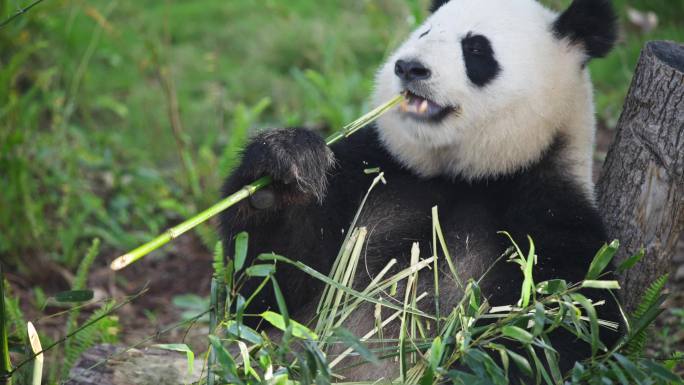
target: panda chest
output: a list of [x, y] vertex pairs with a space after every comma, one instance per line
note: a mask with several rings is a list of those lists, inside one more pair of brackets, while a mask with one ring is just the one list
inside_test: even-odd
[[421, 250], [421, 258], [431, 255], [434, 215], [438, 215], [440, 227], [448, 243], [450, 249], [457, 252], [475, 244], [485, 248], [496, 235], [501, 222], [498, 214], [496, 198], [476, 186], [452, 183], [447, 181], [423, 180], [411, 177], [388, 178], [387, 184], [375, 189], [368, 198], [357, 223], [357, 227], [367, 227], [367, 257], [382, 264], [390, 258], [408, 259], [412, 244], [417, 242]]

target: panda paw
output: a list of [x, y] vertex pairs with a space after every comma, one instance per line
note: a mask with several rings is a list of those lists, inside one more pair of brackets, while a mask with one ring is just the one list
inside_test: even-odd
[[291, 204], [305, 204], [313, 200], [321, 203], [325, 195], [327, 184], [327, 174], [334, 163], [334, 157], [332, 152], [321, 137], [315, 133], [305, 129], [277, 129], [260, 134], [253, 138], [244, 151], [242, 163], [233, 175], [233, 179], [238, 179], [243, 185], [263, 176], [270, 176], [273, 180], [272, 185], [255, 193], [250, 199], [251, 206], [258, 209], [264, 209]]

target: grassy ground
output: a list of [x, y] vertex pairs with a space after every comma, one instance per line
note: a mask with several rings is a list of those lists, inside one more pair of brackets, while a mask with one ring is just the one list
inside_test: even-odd
[[[192, 213], [216, 201], [221, 180], [228, 173], [249, 130], [279, 126], [304, 125], [330, 131], [365, 111], [374, 72], [383, 58], [424, 16], [425, 0], [397, 0], [326, 2], [304, 0], [247, 2], [214, 0], [188, 1], [47, 0], [0, 30], [0, 185], [0, 256], [11, 267], [10, 280], [16, 291], [24, 293], [23, 310], [39, 314], [41, 293], [69, 289], [71, 276], [94, 237], [102, 240], [101, 254], [95, 262], [96, 267]], [[684, 40], [684, 2], [667, 0], [615, 0], [622, 15], [623, 35], [617, 51], [590, 66], [597, 86], [598, 117], [607, 129], [615, 125], [643, 41], [654, 39]], [[644, 33], [624, 20], [627, 6], [656, 12], [661, 23], [653, 32]], [[30, 2], [0, 0], [2, 20]], [[191, 265], [202, 245], [198, 241], [190, 248], [177, 247]], [[199, 231], [199, 238], [205, 245], [214, 245], [213, 231], [207, 226]], [[126, 287], [132, 277], [116, 277], [113, 286]], [[159, 264], [170, 259], [168, 251], [153, 256]], [[206, 294], [206, 288], [174, 289]], [[570, 1], [548, 0], [557, 7]], [[154, 276], [155, 271], [137, 271]], [[151, 307], [148, 318], [156, 317]]]

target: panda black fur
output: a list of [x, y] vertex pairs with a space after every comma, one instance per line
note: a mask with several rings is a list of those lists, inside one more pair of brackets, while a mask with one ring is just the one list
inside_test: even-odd
[[[357, 225], [367, 227], [369, 233], [357, 285], [362, 288], [392, 257], [399, 260], [396, 270], [408, 266], [411, 245], [417, 241], [424, 253], [431, 249], [431, 208], [438, 205], [441, 224], [462, 280], [477, 278], [491, 268], [480, 288], [492, 305], [514, 304], [519, 296], [522, 278], [518, 265], [495, 261], [510, 244], [498, 231], [508, 230], [519, 244], [526, 245], [526, 235], [533, 237], [539, 257], [534, 274], [537, 282], [559, 277], [573, 283], [582, 280], [593, 256], [607, 238], [595, 205], [591, 170], [594, 129], [592, 90], [585, 62], [608, 53], [616, 38], [615, 17], [609, 0], [577, 0], [560, 16], [531, 0], [434, 0], [433, 13], [388, 60], [378, 73], [373, 101], [378, 104], [408, 90], [406, 105], [381, 117], [378, 122], [329, 148], [318, 134], [304, 129], [277, 129], [255, 136], [244, 151], [242, 162], [223, 187], [226, 195], [264, 175], [273, 176], [274, 184], [221, 215], [223, 237], [230, 242], [239, 231], [249, 231], [249, 258], [271, 251], [303, 262], [321, 272], [329, 272], [352, 219], [374, 176], [365, 175], [364, 168], [380, 167], [388, 183], [377, 187], [371, 194]], [[295, 318], [305, 321], [313, 316], [312, 309], [323, 284], [282, 263], [275, 274]], [[587, 355], [588, 345], [558, 333], [553, 342], [563, 358], [562, 369], [567, 369]], [[618, 320], [618, 310], [606, 292], [589, 292], [590, 298], [607, 302], [599, 308], [600, 318]], [[461, 291], [455, 284], [440, 285], [440, 306], [445, 310], [459, 302]], [[359, 313], [351, 322], [360, 334], [373, 328], [372, 311]], [[247, 313], [258, 313], [278, 306], [269, 293], [254, 301]], [[391, 365], [360, 376], [368, 378], [393, 377]], [[607, 345], [617, 338], [617, 333], [601, 332]], [[257, 282], [248, 282], [242, 293], [252, 293]], [[424, 309], [434, 309], [433, 298], [423, 302]]]

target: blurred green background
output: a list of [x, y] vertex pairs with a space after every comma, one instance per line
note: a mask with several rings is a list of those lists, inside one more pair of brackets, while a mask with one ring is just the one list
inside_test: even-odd
[[[43, 284], [38, 265], [74, 272], [93, 238], [102, 239], [101, 256], [95, 263], [103, 265], [119, 253], [140, 244], [169, 226], [218, 200], [221, 181], [228, 174], [249, 131], [279, 126], [303, 125], [330, 132], [366, 111], [374, 73], [385, 56], [426, 16], [427, 0], [274, 1], [210, 0], [186, 1], [46, 0], [0, 29], [0, 257], [24, 289]], [[621, 38], [617, 48], [607, 59], [594, 61], [590, 66], [597, 89], [597, 111], [601, 127], [609, 132], [615, 125], [643, 42], [655, 39], [684, 40], [684, 0], [614, 0], [621, 17]], [[24, 0], [0, 0], [0, 19], [4, 20], [32, 2]], [[198, 231], [203, 244], [212, 246], [216, 238], [210, 225]], [[569, 0], [545, 1], [556, 9], [569, 5]], [[657, 25], [648, 20], [647, 12], [655, 14]], [[638, 10], [629, 21], [628, 9]]]
[[[0, 200], [0, 255], [13, 263], [46, 257], [72, 269], [92, 237], [101, 237], [105, 249], [126, 250], [163, 229], [167, 225], [217, 200], [220, 181], [226, 176], [249, 129], [297, 125], [332, 129], [352, 120], [367, 108], [366, 100], [372, 86], [373, 73], [385, 57], [425, 15], [426, 1], [400, 0], [325, 2], [302, 0], [249, 2], [216, 0], [192, 1], [95, 1], [47, 0], [0, 30], [0, 162], [2, 189]], [[614, 126], [642, 44], [649, 39], [684, 39], [684, 0], [616, 0], [616, 6], [622, 12], [622, 38], [618, 48], [606, 59], [593, 62], [591, 70], [597, 86], [598, 115], [605, 127]], [[628, 7], [656, 13], [659, 25], [649, 33], [624, 19]], [[29, 1], [1, 1], [3, 20]], [[553, 7], [563, 7], [568, 1], [549, 1]]]

